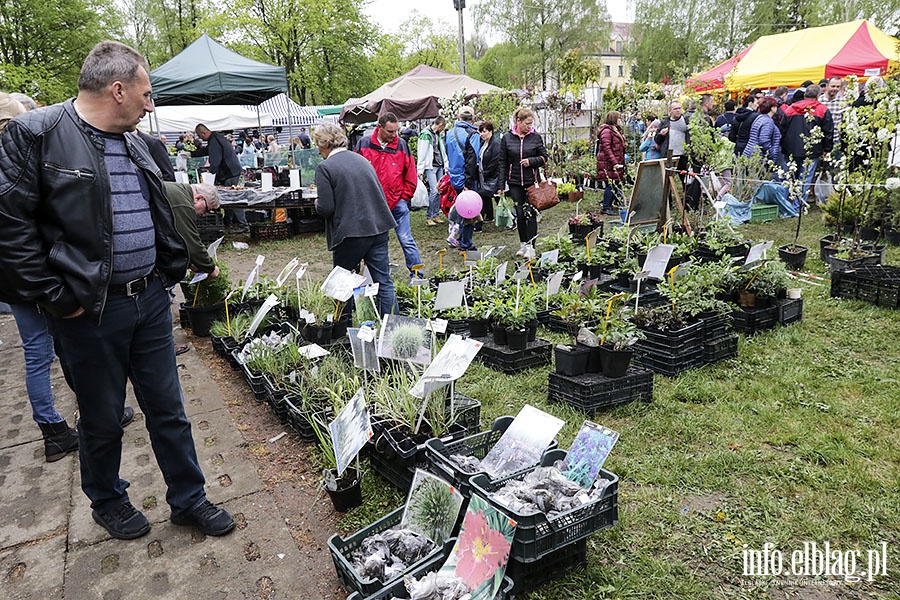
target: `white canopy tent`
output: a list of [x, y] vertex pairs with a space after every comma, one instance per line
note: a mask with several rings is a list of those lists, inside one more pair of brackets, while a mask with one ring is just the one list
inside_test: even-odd
[[[319, 124], [322, 119], [315, 107], [305, 107], [298, 104], [285, 94], [281, 93], [258, 104], [259, 110], [272, 115], [271, 125], [278, 126], [310, 126]], [[255, 110], [255, 106], [244, 104], [244, 108]]]
[[193, 131], [198, 123], [204, 123], [211, 131], [230, 131], [236, 129], [247, 129], [262, 126], [271, 126], [273, 122], [272, 115], [266, 112], [259, 112], [236, 105], [183, 105], [179, 106], [163, 106], [155, 108], [155, 115], [146, 115], [139, 126], [142, 130], [155, 133]]

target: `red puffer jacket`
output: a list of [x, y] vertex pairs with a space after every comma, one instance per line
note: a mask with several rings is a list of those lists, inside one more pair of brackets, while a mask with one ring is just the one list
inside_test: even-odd
[[362, 155], [372, 163], [385, 194], [388, 206], [392, 210], [401, 201], [409, 201], [415, 193], [418, 180], [416, 163], [411, 154], [407, 144], [402, 138], [396, 137], [383, 149], [378, 140], [378, 127], [370, 137], [363, 137], [357, 145], [356, 152]]
[[[622, 179], [624, 171], [625, 155], [625, 138], [621, 131], [605, 122], [598, 130], [597, 177], [600, 181], [618, 181]], [[622, 165], [617, 170], [616, 165]]]

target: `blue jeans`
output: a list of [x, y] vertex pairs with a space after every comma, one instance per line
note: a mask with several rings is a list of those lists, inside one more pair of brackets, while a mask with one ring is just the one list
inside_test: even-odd
[[472, 220], [463, 220], [460, 225], [459, 244], [459, 250], [475, 250], [476, 248], [473, 242], [473, 235], [475, 227], [475, 222]]
[[603, 202], [601, 208], [606, 211], [611, 210], [614, 202], [622, 199], [622, 187], [620, 182], [614, 181], [608, 181], [604, 190]]
[[421, 264], [420, 254], [415, 241], [412, 235], [410, 223], [409, 206], [409, 202], [401, 200], [397, 204], [391, 211], [397, 224], [395, 228], [396, 234], [404, 255], [407, 268], [410, 269], [416, 265]]
[[38, 423], [58, 423], [65, 420], [55, 409], [50, 377], [51, 366], [55, 358], [53, 337], [49, 333], [47, 321], [35, 304], [18, 304], [11, 307], [22, 342], [25, 358], [25, 382], [34, 421]]
[[380, 284], [377, 296], [380, 315], [398, 313], [394, 285], [390, 274], [388, 232], [374, 236], [346, 238], [333, 249], [333, 266], [338, 266], [354, 272], [358, 271], [360, 261], [365, 260], [373, 282]]
[[69, 319], [51, 319], [50, 324], [65, 360], [63, 364], [76, 395], [80, 412], [79, 433], [79, 451], [82, 489], [91, 501], [92, 508], [102, 511], [114, 509], [129, 500], [126, 490], [130, 484], [119, 476], [122, 451], [122, 419], [127, 381], [131, 381], [137, 401], [144, 415], [152, 447], [167, 486], [166, 499], [174, 514], [190, 510], [205, 500], [205, 481], [197, 459], [190, 423], [185, 414], [182, 392], [176, 368], [169, 297], [160, 279], [154, 279], [145, 291], [133, 297], [109, 294], [99, 326], [83, 316]]
[[426, 213], [426, 219], [431, 219], [439, 215], [440, 211], [440, 194], [438, 190], [438, 182], [443, 177], [444, 173], [443, 167], [423, 170], [425, 175], [429, 192], [429, 204]]
[[807, 161], [805, 157], [794, 157], [794, 160], [797, 165], [796, 179], [804, 181], [800, 198], [791, 198], [793, 205], [798, 210], [807, 205], [807, 199], [810, 188], [820, 160], [819, 158], [811, 159], [808, 167], [803, 164]]

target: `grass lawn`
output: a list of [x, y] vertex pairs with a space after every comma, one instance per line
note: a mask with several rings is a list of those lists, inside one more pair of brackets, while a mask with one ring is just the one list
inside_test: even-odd
[[[670, 378], [656, 375], [653, 403], [630, 403], [598, 413], [593, 420], [622, 433], [605, 467], [619, 476], [619, 525], [588, 538], [588, 565], [537, 590], [528, 599], [549, 599], [872, 598], [900, 598], [900, 352], [900, 313], [871, 305], [831, 299], [827, 282], [822, 288], [802, 279], [804, 306], [802, 322], [749, 338], [741, 336], [738, 357]], [[855, 572], [868, 571], [867, 552], [887, 546], [887, 575], [879, 574], [873, 580], [829, 585], [783, 585], [779, 580], [803, 577], [743, 577], [743, 549], [761, 550], [767, 542], [784, 554], [784, 568], [789, 571], [791, 553], [810, 541], [845, 552], [859, 551]], [[475, 363], [460, 383], [459, 390], [481, 401], [483, 426], [499, 415], [515, 414], [525, 402], [567, 420], [559, 444], [567, 449], [586, 415], [547, 402], [547, 367], [508, 377]], [[332, 264], [322, 234], [256, 246], [241, 254], [229, 247], [219, 254], [232, 264], [233, 277], [248, 272], [257, 253], [268, 256], [264, 271], [274, 276], [293, 255], [310, 263], [310, 274], [323, 278]], [[385, 490], [369, 472], [366, 505], [343, 518], [348, 530], [370, 522], [403, 501], [399, 494]], [[425, 227], [423, 210], [412, 214], [413, 228], [428, 272], [437, 269], [437, 251], [446, 247], [446, 227]], [[827, 277], [825, 266], [818, 259], [818, 238], [827, 232], [815, 208], [804, 220], [800, 242], [810, 247], [807, 272]], [[775, 247], [793, 240], [794, 219], [742, 226], [749, 239], [775, 241]], [[479, 245], [507, 245], [503, 259], [519, 248], [517, 235], [488, 226], [474, 238]], [[572, 205], [561, 205], [547, 212], [538, 227], [543, 236], [563, 227]], [[900, 265], [900, 251], [891, 247], [886, 262]], [[392, 235], [391, 257], [402, 264], [402, 255]], [[538, 335], [558, 342], [563, 338], [543, 330]], [[597, 194], [586, 199], [596, 208]], [[460, 265], [459, 257], [444, 256]]]

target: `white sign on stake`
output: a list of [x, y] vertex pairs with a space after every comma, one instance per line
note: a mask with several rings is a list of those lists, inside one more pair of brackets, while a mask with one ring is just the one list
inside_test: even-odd
[[353, 397], [329, 425], [336, 460], [339, 478], [359, 452], [373, 435], [371, 423], [364, 399], [364, 392], [361, 387]]
[[224, 236], [219, 238], [210, 244], [207, 248], [207, 252], [210, 257], [215, 261], [217, 260], [217, 251], [221, 244], [224, 239]]
[[763, 242], [753, 245], [748, 253], [747, 257], [744, 264], [747, 265], [765, 258], [765, 252], [772, 247], [773, 241], [769, 241]]
[[558, 293], [561, 285], [562, 280], [564, 276], [564, 272], [560, 271], [552, 274], [548, 279], [547, 288], [547, 292], [548, 296]]
[[368, 297], [378, 296], [377, 295], [379, 291], [379, 283], [374, 283], [365, 286], [364, 295]]
[[554, 250], [543, 252], [540, 257], [539, 266], [542, 267], [550, 265], [554, 265], [558, 263], [559, 253], [559, 249], [554, 249]]
[[380, 364], [376, 353], [375, 340], [375, 330], [368, 326], [358, 328], [348, 328], [348, 334], [355, 367], [363, 369], [367, 371], [380, 372]]
[[506, 278], [506, 274], [508, 266], [508, 261], [504, 261], [501, 265], [499, 265], [496, 272], [495, 283], [497, 285], [501, 285]]
[[471, 338], [464, 338], [452, 333], [440, 351], [417, 382], [409, 391], [410, 395], [419, 398], [423, 398], [434, 391], [443, 387], [463, 375], [484, 343]]
[[326, 278], [321, 287], [322, 291], [328, 296], [342, 302], [346, 302], [352, 297], [354, 289], [364, 283], [365, 278], [358, 274], [352, 272], [339, 266], [335, 266]]
[[189, 281], [189, 285], [196, 284], [208, 278], [209, 274], [207, 273], [199, 272], [195, 273], [191, 280]]
[[279, 300], [274, 294], [270, 294], [255, 315], [246, 333], [246, 337], [252, 337], [268, 312], [275, 306], [279, 304]]
[[664, 278], [666, 267], [676, 246], [668, 244], [659, 244], [649, 250], [641, 270], [647, 272], [649, 277], [660, 280]]
[[241, 298], [241, 302], [244, 302], [247, 292], [254, 284], [258, 276], [260, 268], [266, 258], [262, 255], [258, 255], [256, 259], [254, 268], [252, 269], [245, 282]]
[[437, 334], [442, 334], [445, 332], [448, 325], [448, 320], [444, 319], [436, 318], [430, 321], [430, 327], [433, 332]]
[[457, 307], [462, 305], [465, 291], [465, 283], [461, 281], [449, 281], [438, 284], [434, 305], [434, 311]]
[[364, 285], [368, 285], [374, 282], [372, 278], [369, 270], [367, 266], [364, 266], [361, 275], [365, 278]]
[[282, 287], [289, 277], [292, 272], [299, 262], [299, 258], [295, 257], [290, 261], [289, 261], [281, 271], [276, 279], [276, 283], [277, 287]]

